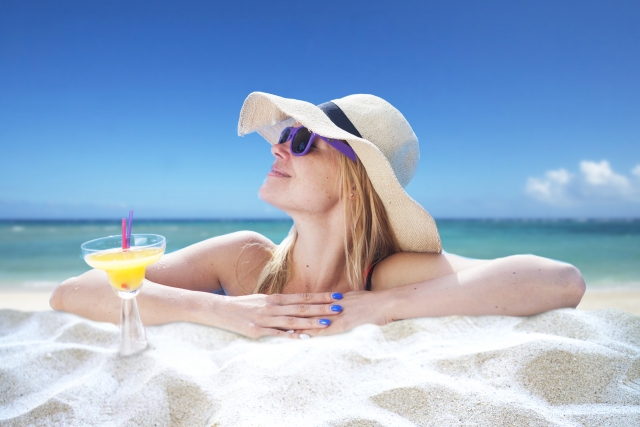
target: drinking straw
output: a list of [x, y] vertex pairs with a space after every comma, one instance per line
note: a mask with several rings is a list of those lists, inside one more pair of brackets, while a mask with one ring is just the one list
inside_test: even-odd
[[127, 249], [127, 245], [126, 230], [127, 226], [126, 225], [126, 218], [122, 218], [122, 249], [123, 251]]
[[132, 227], [133, 215], [133, 210], [130, 210], [129, 212], [129, 216], [127, 232], [126, 238], [127, 242], [127, 247], [130, 248], [130, 240]]

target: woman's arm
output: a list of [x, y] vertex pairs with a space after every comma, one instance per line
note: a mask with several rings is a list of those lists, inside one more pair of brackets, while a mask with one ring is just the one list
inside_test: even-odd
[[[270, 241], [256, 233], [248, 232], [238, 232], [205, 240], [165, 255], [156, 263], [147, 267], [145, 275], [146, 279], [138, 298], [139, 304], [143, 306], [148, 296], [157, 299], [162, 294], [170, 302], [175, 302], [176, 295], [184, 294], [184, 290], [199, 291], [193, 298], [201, 297], [207, 293], [219, 291], [224, 286], [227, 294], [247, 294], [238, 286], [237, 271], [241, 271], [240, 277], [246, 278], [242, 268], [238, 269], [237, 264], [241, 254], [249, 254], [242, 259], [257, 265], [266, 258], [263, 254], [258, 253], [259, 248], [268, 247]], [[112, 291], [105, 272], [97, 270], [91, 270], [77, 277], [71, 278], [61, 283], [54, 291], [50, 300], [51, 308], [75, 313], [94, 320], [119, 322], [119, 317], [111, 317], [119, 312], [119, 299]], [[185, 319], [172, 312], [185, 308], [178, 305], [168, 308], [166, 322], [161, 315], [155, 322], [150, 319], [151, 324], [164, 323]], [[252, 247], [251, 251], [243, 250], [248, 246]], [[164, 313], [165, 306], [159, 313]]]
[[387, 300], [387, 315], [390, 321], [425, 316], [474, 315], [499, 315], [524, 316], [536, 314], [559, 308], [570, 307], [575, 308], [579, 303], [586, 289], [585, 283], [579, 270], [571, 264], [563, 263], [532, 255], [516, 255], [497, 259], [447, 275], [426, 281], [391, 288], [381, 292], [382, 299]]
[[[143, 289], [137, 297], [141, 319], [144, 325], [156, 325], [181, 321], [197, 323], [229, 330], [253, 338], [270, 335], [300, 338], [300, 333], [285, 332], [290, 330], [321, 329], [327, 326], [318, 322], [318, 318], [324, 318], [338, 314], [330, 309], [330, 305], [343, 296], [330, 293], [271, 295], [257, 294], [231, 297], [165, 286], [146, 280]], [[92, 320], [118, 324], [120, 319], [120, 300], [112, 291], [105, 272], [98, 270], [92, 270], [79, 277], [69, 279], [52, 295], [51, 305], [55, 310], [71, 312]]]
[[[317, 318], [338, 315], [329, 308], [336, 299], [330, 293], [316, 294], [271, 295], [251, 294], [261, 267], [266, 260], [264, 249], [271, 242], [256, 233], [242, 232], [213, 238], [164, 256], [159, 262], [147, 268], [146, 280], [137, 297], [141, 318], [145, 325], [154, 325], [182, 321], [198, 323], [222, 328], [255, 338], [266, 335], [281, 335], [298, 338], [299, 334], [286, 333], [287, 329], [326, 328]], [[68, 279], [58, 286], [51, 296], [50, 303], [52, 309], [74, 313], [92, 320], [110, 322], [115, 324], [119, 322], [120, 300], [111, 289], [105, 271], [91, 270], [77, 277]], [[211, 294], [222, 287], [229, 296]]]
[[395, 320], [432, 316], [467, 315], [496, 315], [527, 316], [558, 308], [577, 307], [585, 291], [585, 283], [578, 269], [571, 265], [532, 255], [518, 255], [492, 260], [472, 260], [468, 263], [457, 260], [451, 264], [444, 255], [431, 255], [431, 259], [424, 258], [430, 269], [424, 268], [425, 263], [409, 268], [411, 261], [407, 261], [412, 255], [398, 257], [394, 266], [389, 265], [378, 276], [378, 280], [385, 277], [391, 282], [395, 276], [409, 280], [411, 275], [416, 274], [421, 277], [430, 274], [432, 278], [407, 284], [392, 283], [396, 286], [384, 286], [387, 282], [374, 283], [374, 292], [348, 292], [341, 303], [343, 310], [328, 329], [317, 331], [303, 331], [311, 335], [319, 335], [343, 332], [365, 323], [383, 325]]
[[[100, 270], [90, 270], [80, 276], [68, 279], [58, 286], [50, 298], [50, 305], [54, 310], [70, 312], [92, 320], [118, 324], [120, 320], [120, 310], [121, 300], [114, 293], [108, 281], [106, 273]], [[158, 284], [145, 279], [143, 286], [136, 299], [139, 305], [141, 318], [145, 325], [155, 325], [179, 321], [194, 322], [197, 309], [208, 303], [210, 298], [219, 296], [203, 292], [187, 290]]]

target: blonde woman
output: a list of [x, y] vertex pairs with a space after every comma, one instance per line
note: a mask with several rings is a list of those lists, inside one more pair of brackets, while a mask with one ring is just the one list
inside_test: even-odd
[[[586, 289], [580, 271], [572, 265], [532, 255], [516, 255], [490, 260], [469, 259], [443, 252], [434, 218], [403, 190], [415, 173], [419, 157], [418, 140], [404, 116], [384, 99], [371, 95], [352, 95], [316, 106], [306, 102], [254, 91], [246, 99], [240, 114], [239, 135], [257, 131], [270, 143], [274, 161], [258, 194], [262, 200], [287, 213], [295, 222], [289, 234], [279, 246], [257, 232], [239, 232], [212, 238], [164, 256], [161, 261], [147, 269], [145, 284], [138, 298], [142, 320], [148, 325], [185, 321], [220, 327], [254, 338], [270, 335], [300, 338], [343, 332], [366, 323], [384, 325], [395, 320], [428, 316], [469, 315], [531, 315], [562, 307], [577, 307]], [[61, 283], [51, 296], [51, 307], [95, 320], [118, 323], [120, 300], [111, 291], [104, 271], [93, 270]]]

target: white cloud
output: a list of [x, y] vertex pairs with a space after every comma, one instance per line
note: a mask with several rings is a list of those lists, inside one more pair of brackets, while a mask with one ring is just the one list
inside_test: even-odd
[[[579, 163], [580, 174], [573, 174], [564, 169], [553, 170], [547, 171], [543, 177], [529, 177], [526, 184], [525, 193], [542, 202], [555, 205], [573, 205], [592, 202], [600, 203], [605, 202], [640, 202], [640, 181], [630, 179], [613, 171], [608, 161], [604, 160], [599, 162], [584, 160]], [[640, 178], [640, 164], [633, 169], [632, 173]]]
[[525, 192], [538, 200], [552, 204], [566, 204], [568, 200], [565, 193], [566, 186], [571, 182], [574, 176], [564, 169], [546, 171], [544, 178], [539, 178], [529, 177], [527, 181]]
[[595, 186], [602, 185], [610, 185], [617, 188], [625, 188], [629, 186], [629, 183], [627, 178], [612, 171], [608, 161], [603, 160], [599, 163], [588, 161], [580, 161], [580, 168], [585, 178], [586, 182]]

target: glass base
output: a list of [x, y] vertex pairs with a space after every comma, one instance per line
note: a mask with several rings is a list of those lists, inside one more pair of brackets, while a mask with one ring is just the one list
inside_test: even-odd
[[129, 298], [123, 298], [121, 301], [121, 316], [120, 321], [121, 337], [120, 356], [128, 356], [140, 352], [147, 348], [147, 343], [145, 330], [140, 318], [135, 296], [135, 294]]

